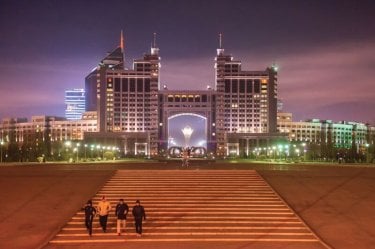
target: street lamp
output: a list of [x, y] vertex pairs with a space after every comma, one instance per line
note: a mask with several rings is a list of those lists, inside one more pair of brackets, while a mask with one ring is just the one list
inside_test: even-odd
[[276, 147], [278, 148], [279, 159], [281, 162], [282, 150], [283, 146], [280, 144]]
[[4, 143], [2, 139], [0, 142], [1, 157], [1, 161], [0, 161], [2, 164], [3, 160], [3, 145]]
[[104, 160], [104, 154], [106, 149], [107, 149], [104, 145], [102, 148], [102, 160]]
[[65, 144], [65, 146], [70, 147], [71, 145], [71, 141], [66, 141]]
[[368, 143], [365, 144], [366, 150], [366, 162], [370, 162], [371, 160], [370, 154], [369, 151], [370, 144]]
[[298, 158], [300, 155], [300, 149], [296, 148], [298, 149], [295, 149], [295, 153], [296, 151]]
[[306, 151], [307, 153], [306, 147], [306, 143], [303, 143], [301, 144], [303, 148], [303, 158], [306, 162]]
[[287, 159], [287, 155], [289, 158], [289, 153], [290, 155], [289, 150], [289, 146], [287, 143], [285, 146], [284, 144], [285, 152], [285, 160]]
[[87, 146], [89, 145], [85, 144], [84, 146], [85, 150], [84, 149], [85, 155], [85, 161], [87, 161], [87, 152], [86, 154], [87, 150]]
[[91, 154], [91, 158], [93, 158], [93, 151], [95, 147], [95, 145], [93, 144], [90, 145]]
[[276, 161], [276, 152], [277, 152], [276, 148], [278, 148], [276, 146], [272, 146], [273, 156], [273, 157]]
[[65, 141], [65, 143], [64, 143], [66, 148], [65, 151], [68, 157], [69, 157], [68, 161], [71, 162], [72, 160], [70, 153], [71, 141]]
[[80, 143], [77, 143], [75, 149], [73, 150], [77, 152], [76, 159], [77, 163], [79, 160], [79, 151]]

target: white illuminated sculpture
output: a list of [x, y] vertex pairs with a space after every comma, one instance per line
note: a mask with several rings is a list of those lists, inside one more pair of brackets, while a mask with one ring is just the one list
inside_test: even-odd
[[191, 136], [194, 130], [189, 126], [186, 126], [182, 129], [181, 130], [184, 136], [185, 140], [185, 147], [189, 147], [189, 144]]

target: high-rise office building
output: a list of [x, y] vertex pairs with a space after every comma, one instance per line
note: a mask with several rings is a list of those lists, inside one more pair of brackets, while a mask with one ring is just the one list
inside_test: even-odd
[[120, 46], [106, 56], [96, 68], [86, 77], [85, 86], [88, 96], [86, 100], [88, 111], [97, 111], [99, 132], [103, 134], [105, 133], [109, 136], [114, 133], [124, 139], [124, 146], [126, 151], [130, 153], [137, 151], [143, 151], [148, 155], [156, 155], [158, 152], [158, 121], [159, 111], [158, 107], [159, 73], [160, 63], [159, 50], [156, 45], [155, 34], [150, 53], [145, 55], [142, 59], [134, 60], [132, 69], [125, 68], [124, 43], [124, 39], [121, 32], [121, 37]]
[[245, 154], [248, 154], [249, 148], [249, 143], [259, 143], [260, 139], [268, 141], [276, 139], [281, 135], [277, 133], [276, 123], [277, 107], [277, 66], [270, 67], [263, 71], [246, 71], [241, 69], [241, 61], [233, 60], [232, 56], [225, 53], [222, 43], [222, 37], [220, 33], [219, 40], [219, 46], [215, 60], [215, 89], [217, 94], [216, 99], [216, 137], [218, 146], [217, 151], [218, 155], [233, 154], [240, 153], [241, 148], [245, 148]]
[[65, 115], [66, 119], [71, 120], [77, 120], [81, 119], [82, 115], [85, 111], [85, 90], [83, 89], [70, 89], [65, 91], [65, 106], [66, 104]]

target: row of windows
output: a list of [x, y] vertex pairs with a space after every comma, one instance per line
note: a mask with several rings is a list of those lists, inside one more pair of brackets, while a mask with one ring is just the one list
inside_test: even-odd
[[239, 112], [241, 113], [245, 113], [246, 111], [249, 112], [259, 113], [261, 111], [258, 109], [253, 109], [255, 108], [259, 108], [259, 106], [254, 106], [254, 108], [248, 110], [246, 109], [225, 109], [225, 111], [223, 112], [227, 113], [231, 113], [229, 112], [235, 113]]
[[123, 103], [131, 102], [148, 103], [152, 101], [148, 98], [125, 98], [119, 99], [121, 98], [115, 98], [113, 102], [119, 103], [120, 102], [125, 102]]
[[[134, 79], [136, 78], [125, 78], [119, 79], [121, 78], [115, 78], [114, 83], [114, 92], [150, 92], [150, 79], [148, 78], [144, 79], [140, 78]], [[111, 78], [108, 78], [107, 84], [107, 88], [112, 88], [112, 82]]]
[[149, 93], [143, 93], [145, 92], [134, 94], [136, 93], [131, 93], [127, 92], [125, 93], [115, 92], [114, 95], [115, 97], [120, 98], [121, 98], [122, 95], [122, 98], [146, 98], [146, 99], [151, 97], [151, 94]]
[[225, 64], [224, 70], [226, 73], [231, 72], [239, 72], [240, 70], [240, 64]]
[[130, 128], [122, 127], [121, 130], [124, 131], [143, 131], [148, 129], [145, 128], [136, 128], [132, 127]]
[[[229, 107], [236, 108], [259, 108], [260, 106], [261, 105], [257, 105], [247, 104], [248, 105], [242, 104], [225, 104], [224, 106], [227, 108], [231, 108]], [[267, 106], [263, 106], [261, 107], [265, 107]]]
[[[167, 102], [207, 102], [208, 98], [209, 97], [205, 94], [201, 95], [168, 95], [167, 100]], [[215, 100], [215, 96], [212, 96], [213, 100], [214, 102]]]
[[[120, 127], [123, 127], [122, 129], [123, 129], [127, 128], [123, 126], [130, 126], [135, 127], [133, 126], [137, 127], [136, 123], [128, 123], [122, 124], [122, 126], [121, 125], [121, 124], [117, 122], [113, 125]], [[139, 127], [138, 129], [146, 129], [148, 125], [149, 126], [152, 124], [148, 123], [145, 123], [143, 128], [143, 124], [142, 124], [142, 127], [140, 127], [139, 126], [141, 126], [139, 123], [138, 128]]]
[[[258, 123], [261, 121], [259, 120], [254, 120], [254, 122], [250, 122], [249, 123], [245, 125], [246, 124], [239, 124], [239, 126], [237, 122], [232, 122], [234, 123], [228, 124], [229, 123], [224, 124], [224, 127], [234, 126], [245, 127], [252, 127], [252, 125], [253, 127], [253, 123]], [[257, 125], [255, 124], [254, 124], [255, 127]]]
[[168, 105], [165, 107], [186, 107], [190, 108], [192, 107], [196, 108], [205, 107], [209, 107], [209, 105], [189, 105], [183, 104], [180, 104], [176, 105]]
[[129, 116], [137, 114], [138, 115], [151, 116], [150, 111], [151, 110], [137, 109], [126, 109], [121, 112], [120, 110], [116, 109], [115, 108], [114, 115], [117, 116], [123, 115], [121, 116], [131, 115]]
[[255, 117], [260, 117], [260, 115], [258, 114], [253, 114], [255, 115], [249, 114], [244, 115], [246, 114], [239, 114], [235, 113], [233, 114], [225, 114], [224, 116], [227, 118], [233, 117], [231, 118], [243, 117], [250, 118], [254, 116]]
[[231, 79], [226, 79], [225, 82], [225, 92], [228, 93], [232, 92], [233, 93], [254, 93], [260, 93], [260, 85], [261, 83], [259, 79], [251, 80], [247, 80], [241, 79], [239, 80], [235, 79], [229, 80]]
[[246, 104], [261, 103], [267, 103], [267, 101], [250, 99], [245, 100], [245, 99], [227, 99], [223, 102], [226, 103], [242, 103]]

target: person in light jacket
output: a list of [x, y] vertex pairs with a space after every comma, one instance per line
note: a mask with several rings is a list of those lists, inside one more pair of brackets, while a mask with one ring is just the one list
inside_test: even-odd
[[101, 228], [102, 226], [103, 232], [106, 232], [107, 225], [108, 215], [111, 210], [111, 205], [109, 201], [107, 201], [105, 196], [103, 196], [101, 200], [101, 202], [100, 200], [97, 207], [97, 211], [99, 215], [99, 220]]
[[135, 223], [136, 232], [138, 237], [140, 237], [142, 234], [142, 220], [146, 220], [146, 214], [143, 206], [140, 205], [140, 201], [138, 200], [137, 200], [135, 205], [132, 210], [132, 213], [134, 217]]

